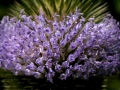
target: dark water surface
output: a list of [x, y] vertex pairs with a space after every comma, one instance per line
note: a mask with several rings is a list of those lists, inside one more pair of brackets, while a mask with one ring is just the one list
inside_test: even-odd
[[88, 80], [82, 80], [70, 78], [66, 79], [68, 80], [63, 81], [59, 80], [56, 76], [53, 80], [53, 83], [48, 82], [44, 79], [35, 79], [34, 77], [20, 76], [15, 76], [11, 73], [10, 72], [1, 70], [0, 75], [0, 90], [90, 90], [88, 89], [95, 90], [102, 90], [103, 78], [99, 77], [92, 77]]
[[22, 76], [15, 76], [11, 73], [9, 71], [5, 71], [0, 69], [0, 90], [120, 90], [120, 75], [117, 75], [109, 77], [104, 78], [102, 77], [90, 77], [89, 80], [84, 80], [69, 78], [67, 80], [63, 81], [59, 80], [56, 76], [53, 80], [53, 83], [51, 83], [47, 81], [45, 80], [47, 79], [35, 79], [34, 77]]

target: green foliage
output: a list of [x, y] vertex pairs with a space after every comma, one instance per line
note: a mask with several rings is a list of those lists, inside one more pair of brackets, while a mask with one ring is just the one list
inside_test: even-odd
[[107, 2], [104, 1], [106, 0], [21, 0], [18, 2], [16, 1], [13, 6], [12, 5], [10, 11], [13, 12], [9, 14], [12, 16], [19, 16], [19, 14], [22, 8], [23, 9], [24, 9], [27, 15], [32, 15], [34, 18], [36, 15], [43, 14], [47, 16], [47, 18], [52, 19], [52, 18], [55, 13], [60, 15], [62, 19], [63, 17], [63, 16], [67, 15], [71, 13], [77, 8], [79, 8], [84, 15], [84, 16], [87, 21], [90, 17], [94, 17], [96, 18], [96, 22], [100, 20], [108, 13]]
[[14, 90], [12, 89], [17, 90], [18, 90], [19, 86], [19, 84], [17, 83], [19, 83], [17, 78], [13, 75], [13, 73], [7, 70], [0, 69], [0, 83], [2, 83], [0, 90]]
[[116, 74], [118, 75], [109, 76], [105, 77], [104, 81], [102, 87], [103, 85], [104, 90], [120, 90], [120, 75]]

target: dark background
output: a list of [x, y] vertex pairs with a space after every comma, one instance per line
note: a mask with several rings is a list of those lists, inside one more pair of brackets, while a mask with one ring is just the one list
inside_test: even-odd
[[[105, 0], [107, 1], [109, 6], [109, 10], [114, 17], [118, 20], [120, 21], [120, 0]], [[7, 15], [8, 9], [10, 5], [12, 5], [14, 0], [0, 0], [0, 19], [5, 15]], [[15, 0], [18, 1], [20, 0]]]
[[[36, 81], [32, 81], [35, 79], [33, 79], [27, 78], [27, 80], [23, 78], [17, 77], [17, 80], [12, 74], [8, 74], [8, 73], [9, 72], [0, 70], [0, 90], [13, 90], [13, 89], [13, 86], [15, 86], [14, 88], [17, 88], [17, 89], [14, 89], [15, 90], [34, 90], [29, 88], [31, 88], [30, 85], [31, 87], [32, 85], [32, 89], [33, 87], [37, 87], [38, 88], [37, 86], [41, 87], [40, 84], [37, 83], [36, 85]], [[101, 82], [98, 77], [98, 79], [94, 78], [99, 82], [94, 82], [93, 78], [90, 82], [86, 82], [88, 83], [86, 84], [87, 86], [88, 87], [94, 85], [96, 87], [98, 86], [96, 85], [100, 85], [100, 87], [102, 87], [102, 84], [106, 84], [108, 89], [105, 90], [120, 90], [120, 76], [113, 76], [109, 78], [108, 76], [108, 80], [101, 83]], [[120, 0], [107, 0], [109, 6], [109, 10], [114, 17], [115, 18], [120, 21]], [[11, 6], [9, 5], [12, 5], [14, 0], [0, 0], [0, 20], [5, 14], [6, 16], [8, 12], [8, 8]], [[7, 85], [11, 86], [12, 89], [5, 89], [5, 87], [3, 86]], [[19, 88], [22, 88], [22, 89], [18, 89], [18, 88], [17, 84], [18, 85], [19, 84], [23, 85]], [[28, 83], [28, 79], [32, 82], [35, 82], [31, 84]], [[50, 85], [46, 86], [48, 88], [52, 87], [51, 83]], [[27, 89], [23, 89], [23, 88], [24, 87], [28, 88]], [[18, 82], [18, 78], [21, 80]], [[82, 80], [82, 84], [84, 83], [87, 83], [85, 82], [83, 82]], [[43, 90], [48, 90], [43, 86], [45, 89]], [[21, 84], [20, 82], [25, 82]], [[94, 90], [99, 90], [98, 88]], [[103, 80], [101, 78], [100, 78], [100, 80]], [[73, 86], [72, 84], [69, 86]], [[62, 83], [65, 84], [66, 82], [65, 83], [61, 82]], [[25, 87], [27, 86], [29, 86], [29, 87]], [[61, 88], [61, 83], [60, 85]], [[93, 90], [92, 87], [91, 89]], [[103, 89], [100, 89], [100, 90], [102, 90]], [[19, 0], [15, 0], [17, 1]], [[104, 85], [103, 87], [105, 87]], [[63, 90], [62, 88], [61, 90]]]
[[120, 21], [120, 0], [107, 0], [109, 6], [109, 10], [114, 17], [118, 20]]
[[7, 15], [8, 9], [10, 6], [11, 5], [12, 5], [14, 0], [0, 0], [0, 19], [5, 15]]

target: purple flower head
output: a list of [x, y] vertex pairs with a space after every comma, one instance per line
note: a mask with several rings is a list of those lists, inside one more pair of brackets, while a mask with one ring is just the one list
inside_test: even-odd
[[59, 21], [57, 17], [52, 17], [55, 19], [51, 21], [46, 18], [42, 15], [36, 16], [35, 20], [34, 18], [33, 20], [31, 16], [27, 16], [22, 13], [20, 15], [20, 19], [14, 18], [10, 18], [6, 16], [1, 20], [0, 25], [0, 66], [1, 68], [9, 70], [18, 75], [20, 74], [27, 75], [32, 75], [36, 77], [36, 78], [40, 78], [44, 77], [51, 82], [53, 82], [53, 77], [57, 74], [61, 80], [64, 80], [71, 76], [75, 77], [76, 78], [85, 78], [85, 79], [91, 76], [104, 75], [111, 75], [114, 73], [119, 73], [120, 65], [120, 30], [119, 25], [116, 21], [111, 15], [106, 15], [101, 22], [97, 23], [94, 22], [95, 18], [90, 18], [88, 21], [84, 18], [82, 13], [77, 9], [74, 14], [71, 14], [65, 17], [63, 20]]

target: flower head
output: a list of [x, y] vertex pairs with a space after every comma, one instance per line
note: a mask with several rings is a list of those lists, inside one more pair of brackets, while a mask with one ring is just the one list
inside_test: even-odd
[[20, 15], [20, 19], [15, 18], [10, 18], [6, 16], [1, 20], [0, 27], [0, 67], [11, 71], [15, 74], [17, 75], [21, 74], [28, 75], [32, 75], [37, 78], [41, 78], [43, 77], [47, 78], [48, 81], [52, 82], [53, 77], [57, 74], [58, 74], [60, 79], [65, 80], [69, 77], [72, 76], [76, 78], [88, 78], [89, 76], [106, 75], [110, 75], [116, 72], [119, 72], [120, 64], [120, 28], [118, 27], [119, 23], [116, 22], [111, 15], [107, 15], [101, 22], [97, 23], [94, 22], [95, 18], [89, 18], [89, 20], [85, 20], [85, 19], [79, 9], [77, 9], [74, 13], [67, 16], [62, 20], [60, 22], [58, 19], [58, 15], [54, 14], [54, 20], [49, 20], [43, 15], [39, 15], [35, 17], [35, 21], [31, 16], [26, 16], [23, 12], [25, 11], [23, 10], [22, 10]]

